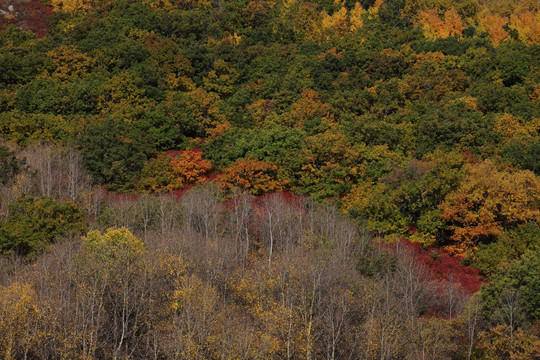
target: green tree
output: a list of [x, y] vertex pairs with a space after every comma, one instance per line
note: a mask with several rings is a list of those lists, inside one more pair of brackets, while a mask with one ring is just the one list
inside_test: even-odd
[[15, 154], [11, 151], [4, 145], [0, 144], [0, 184], [4, 185], [8, 183], [21, 171], [24, 166], [24, 160], [20, 160], [16, 158]]
[[130, 189], [134, 180], [146, 162], [155, 152], [151, 137], [139, 130], [133, 124], [118, 120], [108, 119], [102, 122], [90, 125], [79, 141], [86, 166], [96, 182], [107, 185], [110, 189], [124, 191]]
[[498, 271], [493, 275], [489, 284], [485, 285], [482, 289], [482, 299], [484, 303], [485, 314], [488, 319], [495, 325], [499, 324], [508, 326], [514, 329], [528, 325], [533, 321], [538, 321], [540, 318], [540, 279], [538, 275], [540, 272], [540, 246], [536, 245], [524, 253], [520, 259], [512, 261], [508, 266], [499, 267]]
[[57, 238], [71, 234], [80, 234], [86, 226], [86, 221], [80, 209], [70, 201], [64, 202], [56, 201], [49, 197], [34, 198], [23, 195], [9, 206], [9, 215], [5, 221], [0, 224], [0, 253], [24, 255], [30, 258], [35, 257]]

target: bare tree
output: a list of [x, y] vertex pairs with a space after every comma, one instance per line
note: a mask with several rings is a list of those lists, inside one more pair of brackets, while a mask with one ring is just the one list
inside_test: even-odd
[[37, 189], [40, 195], [45, 196], [53, 196], [58, 189], [61, 178], [60, 176], [54, 176], [58, 170], [56, 167], [58, 161], [59, 153], [57, 149], [47, 144], [42, 145], [37, 145], [27, 149], [23, 153], [31, 170], [34, 170], [35, 174]]
[[217, 234], [220, 209], [218, 197], [218, 190], [215, 184], [207, 184], [205, 185], [197, 186], [186, 192], [181, 199], [181, 203], [184, 209], [187, 225], [198, 231], [208, 239], [212, 236]]
[[66, 190], [68, 195], [73, 202], [78, 202], [81, 191], [88, 188], [90, 183], [89, 176], [84, 167], [82, 157], [78, 151], [72, 148], [68, 148], [63, 154], [61, 158], [62, 164], [62, 169], [65, 174]]

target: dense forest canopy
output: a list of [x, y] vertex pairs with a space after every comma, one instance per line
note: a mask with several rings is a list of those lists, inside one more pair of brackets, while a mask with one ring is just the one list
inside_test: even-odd
[[225, 359], [532, 359], [540, 355], [540, 6], [537, 0], [331, 0], [311, 1], [289, 0], [5, 0], [0, 5], [0, 355], [7, 359]]

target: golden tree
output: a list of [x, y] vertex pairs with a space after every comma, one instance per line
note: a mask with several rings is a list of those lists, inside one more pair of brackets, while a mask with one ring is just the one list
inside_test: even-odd
[[443, 220], [447, 222], [453, 232], [452, 238], [457, 244], [449, 249], [456, 253], [465, 254], [475, 250], [478, 243], [498, 235], [504, 230], [529, 221], [540, 221], [540, 181], [531, 171], [525, 170], [510, 172], [498, 170], [491, 161], [487, 160], [478, 163], [465, 165], [465, 177], [458, 189], [447, 197], [441, 206]]

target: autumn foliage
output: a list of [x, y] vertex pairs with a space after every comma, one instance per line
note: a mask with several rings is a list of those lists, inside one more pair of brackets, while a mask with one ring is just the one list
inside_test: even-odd
[[438, 14], [437, 10], [427, 10], [419, 14], [419, 23], [423, 29], [426, 37], [434, 39], [439, 38], [446, 38], [452, 36], [460, 36], [465, 28], [465, 26], [461, 18], [454, 8], [453, 8], [444, 12], [444, 17], [441, 19]]
[[539, 2], [535, 0], [281, 0], [1, 0], [0, 11], [0, 357], [8, 359], [328, 359], [526, 359], [538, 357], [540, 245], [540, 113]]
[[442, 213], [441, 218], [449, 224], [453, 232], [452, 238], [457, 244], [449, 248], [454, 252], [464, 254], [475, 250], [479, 242], [488, 242], [503, 231], [529, 221], [540, 222], [540, 183], [535, 175], [529, 171], [523, 171], [507, 172], [498, 170], [492, 162], [488, 161], [465, 165], [466, 175], [459, 188], [453, 193], [449, 195], [441, 206]]
[[138, 187], [142, 190], [154, 192], [165, 191], [171, 191], [180, 189], [187, 185], [192, 184], [205, 179], [205, 175], [209, 172], [212, 167], [211, 163], [202, 157], [202, 152], [194, 150], [186, 150], [175, 156], [171, 156], [165, 153], [159, 155], [155, 158], [150, 160], [145, 166], [142, 171], [141, 178], [138, 183]]
[[246, 190], [255, 195], [259, 195], [268, 192], [283, 190], [287, 183], [282, 176], [282, 172], [276, 164], [248, 157], [249, 158], [240, 159], [231, 164], [223, 170], [223, 172], [216, 177], [222, 188], [230, 190], [235, 187]]

